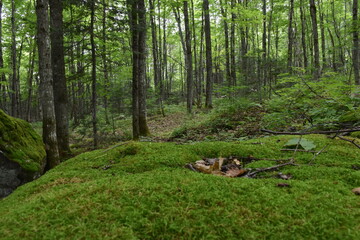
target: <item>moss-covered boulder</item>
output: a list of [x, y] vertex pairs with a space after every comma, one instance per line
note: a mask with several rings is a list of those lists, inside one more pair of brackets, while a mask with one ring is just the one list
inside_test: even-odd
[[8, 195], [17, 187], [38, 177], [43, 173], [46, 159], [45, 160], [46, 154], [44, 146], [41, 138], [32, 128], [30, 124], [25, 121], [8, 116], [0, 109], [0, 198]]

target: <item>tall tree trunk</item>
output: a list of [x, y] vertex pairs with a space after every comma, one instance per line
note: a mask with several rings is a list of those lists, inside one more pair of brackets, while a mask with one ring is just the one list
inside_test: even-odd
[[90, 5], [91, 15], [90, 35], [91, 49], [91, 61], [92, 65], [91, 80], [92, 78], [91, 85], [91, 105], [92, 115], [93, 137], [93, 144], [94, 148], [97, 148], [98, 144], [97, 115], [97, 91], [96, 86], [97, 82], [96, 77], [97, 72], [96, 71], [96, 54], [95, 35], [94, 31], [95, 25], [95, 0], [91, 0], [91, 7]]
[[133, 101], [132, 105], [133, 117], [133, 139], [138, 140], [140, 136], [145, 136], [149, 135], [149, 130], [147, 125], [146, 114], [146, 97], [145, 93], [146, 61], [146, 12], [144, 0], [128, 0], [129, 5], [131, 9], [130, 14], [130, 25], [132, 36], [133, 65], [133, 76], [132, 85]]
[[12, 69], [11, 88], [12, 92], [11, 93], [11, 115], [16, 117], [19, 116], [19, 97], [20, 85], [17, 74], [17, 56], [16, 51], [17, 53], [16, 46], [16, 35], [15, 14], [16, 11], [15, 6], [15, 0], [11, 0], [11, 61]]
[[55, 106], [56, 124], [57, 138], [60, 157], [63, 158], [67, 157], [70, 154], [69, 139], [68, 106], [67, 88], [65, 74], [64, 48], [63, 39], [63, 9], [62, 0], [49, 0], [50, 8], [50, 26], [51, 48], [52, 64], [53, 78], [54, 98]]
[[184, 1], [183, 4], [184, 21], [185, 25], [185, 35], [186, 55], [186, 69], [187, 97], [187, 109], [188, 113], [192, 113], [193, 92], [193, 73], [192, 58], [191, 37], [191, 33], [189, 23], [188, 5], [188, 1]]
[[207, 0], [203, 0], [203, 7], [205, 24], [204, 27], [205, 34], [206, 50], [206, 98], [205, 107], [208, 108], [212, 108], [212, 100], [213, 84], [212, 63], [212, 57], [211, 36], [210, 22], [209, 9], [209, 1]]
[[358, 25], [359, 27], [358, 20], [358, 0], [353, 0], [353, 65], [354, 71], [355, 83], [356, 85], [360, 85], [359, 62], [359, 36]]
[[33, 42], [33, 40], [30, 40], [30, 46], [32, 47], [32, 51], [30, 52], [29, 61], [28, 78], [27, 76], [28, 82], [28, 95], [27, 104], [26, 115], [26, 119], [29, 123], [31, 120], [31, 109], [33, 90], [33, 82], [34, 74], [35, 58], [36, 50], [37, 50], [36, 46], [36, 42]]
[[154, 78], [155, 92], [157, 99], [157, 103], [160, 107], [161, 105], [161, 96], [160, 92], [161, 72], [161, 67], [159, 61], [159, 47], [157, 35], [157, 30], [155, 20], [155, 15], [154, 2], [153, 0], [149, 0], [150, 14], [150, 21], [152, 37], [152, 52], [153, 58], [154, 74]]
[[303, 8], [304, 8], [303, 4], [303, 0], [300, 0], [300, 10], [301, 28], [301, 41], [302, 45], [303, 61], [303, 66], [306, 70], [308, 67], [307, 51], [306, 42], [306, 19]]
[[[1, 72], [0, 75], [0, 93], [1, 91], [0, 100], [0, 108], [3, 108], [1, 109], [6, 110], [7, 105], [6, 90], [5, 92], [6, 86], [6, 80], [5, 73]], [[0, 0], [0, 67], [1, 69], [4, 68], [3, 51], [3, 47], [2, 23], [2, 10], [3, 4], [2, 0]]]
[[104, 77], [104, 102], [105, 116], [105, 120], [106, 124], [110, 124], [109, 117], [109, 111], [108, 107], [109, 97], [109, 89], [110, 85], [109, 76], [108, 64], [107, 55], [107, 34], [106, 29], [107, 9], [107, 4], [106, 0], [102, 0], [103, 7], [102, 26], [102, 41], [103, 39], [102, 48], [102, 58]]
[[326, 68], [327, 61], [326, 60], [326, 43], [325, 34], [324, 17], [324, 12], [322, 4], [322, 2], [321, 0], [318, 4], [319, 8], [320, 25], [321, 41], [321, 46], [322, 64], [322, 68]]
[[59, 156], [56, 132], [56, 123], [55, 116], [54, 99], [52, 81], [51, 56], [50, 43], [50, 37], [48, 13], [48, 0], [36, 0], [37, 30], [37, 37], [39, 57], [40, 92], [40, 100], [42, 104], [43, 124], [43, 138], [47, 155], [47, 160], [46, 169], [50, 169], [59, 164]]
[[314, 68], [315, 68], [313, 72], [314, 78], [316, 80], [320, 77], [321, 73], [320, 63], [319, 44], [318, 32], [317, 19], [317, 13], [315, 2], [315, 0], [310, 0], [310, 12], [312, 23], [312, 33], [313, 37], [314, 53]]
[[[230, 51], [231, 71], [231, 84], [232, 86], [236, 86], [236, 66], [235, 53], [236, 55], [235, 46], [236, 37], [235, 34], [235, 25], [236, 15], [234, 11], [235, 11], [235, 6], [236, 2], [237, 1], [233, 0], [231, 2], [231, 9], [232, 13], [231, 16], [232, 22], [231, 20], [230, 39]], [[205, 27], [205, 35], [206, 37], [206, 31], [207, 31]], [[206, 17], [205, 19], [205, 25], [206, 27]], [[210, 47], [210, 54], [211, 52], [211, 45]], [[211, 75], [212, 77], [212, 73], [211, 71]], [[213, 82], [213, 80], [210, 81]]]
[[221, 12], [223, 19], [224, 28], [225, 46], [225, 61], [226, 75], [226, 79], [228, 83], [229, 88], [230, 87], [232, 86], [231, 80], [232, 76], [231, 78], [230, 60], [229, 38], [229, 32], [227, 18], [227, 11], [224, 10], [224, 3], [220, 0], [220, 4]]
[[292, 72], [292, 68], [293, 46], [293, 38], [294, 40], [293, 33], [293, 28], [292, 23], [293, 25], [294, 6], [294, 0], [290, 0], [289, 16], [288, 33], [288, 55], [287, 64], [288, 72]]
[[147, 123], [146, 100], [146, 89], [145, 85], [146, 73], [146, 34], [147, 30], [146, 15], [146, 9], [144, 0], [138, 0], [139, 28], [139, 85], [139, 128], [141, 136], [148, 136], [150, 133]]

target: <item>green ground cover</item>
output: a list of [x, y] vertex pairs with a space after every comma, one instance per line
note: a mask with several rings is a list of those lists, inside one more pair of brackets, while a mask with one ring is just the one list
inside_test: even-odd
[[[298, 166], [287, 166], [279, 170], [283, 173], [293, 175], [292, 179], [285, 180], [274, 177], [278, 171], [261, 174], [256, 179], [244, 178], [228, 178], [194, 172], [184, 168], [184, 164], [208, 157], [251, 156], [258, 158], [285, 159], [293, 157], [293, 153], [279, 151], [292, 137], [288, 136], [266, 137], [247, 141], [227, 142], [209, 142], [182, 144], [171, 143], [131, 142], [105, 150], [99, 150], [82, 154], [63, 163], [37, 180], [22, 186], [8, 197], [0, 201], [0, 239], [209, 239], [360, 239], [360, 197], [350, 192], [353, 188], [360, 187], [360, 171], [355, 169], [359, 164], [359, 150], [349, 143], [338, 139], [330, 139], [323, 136], [304, 136], [316, 145], [316, 151], [328, 146], [309, 166], [308, 162], [313, 158], [313, 153], [301, 152], [295, 153], [295, 160]], [[247, 164], [247, 168], [267, 167], [277, 163], [263, 160]], [[290, 187], [278, 187], [277, 183], [288, 183]]]

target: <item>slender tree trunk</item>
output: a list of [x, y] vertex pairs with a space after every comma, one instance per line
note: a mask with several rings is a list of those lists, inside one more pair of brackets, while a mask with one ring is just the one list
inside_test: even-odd
[[[5, 73], [0, 73], [0, 93], [1, 91], [0, 100], [0, 108], [3, 108], [1, 109], [6, 110], [7, 106], [7, 102], [6, 93], [5, 88], [6, 90], [6, 80]], [[1, 69], [4, 68], [3, 51], [3, 46], [2, 21], [2, 10], [3, 4], [2, 0], [0, 0], [0, 67]]]
[[32, 49], [32, 50], [30, 53], [29, 59], [29, 63], [28, 78], [27, 76], [28, 82], [28, 96], [27, 103], [26, 118], [29, 123], [31, 120], [31, 109], [33, 90], [33, 82], [34, 74], [35, 58], [36, 50], [37, 50], [36, 46], [36, 42], [33, 43], [32, 39], [30, 42]]
[[359, 62], [359, 33], [358, 28], [359, 24], [358, 23], [358, 0], [353, 0], [353, 67], [354, 71], [355, 83], [356, 85], [360, 85]]
[[155, 19], [155, 15], [154, 2], [153, 0], [149, 0], [150, 14], [150, 21], [152, 37], [152, 51], [153, 59], [154, 73], [154, 77], [155, 93], [157, 98], [157, 102], [160, 107], [161, 101], [160, 87], [161, 77], [161, 67], [159, 63], [159, 47], [157, 33]]
[[105, 116], [105, 120], [106, 124], [110, 124], [109, 117], [109, 112], [108, 106], [109, 98], [109, 89], [110, 85], [109, 76], [108, 64], [107, 55], [107, 34], [106, 29], [107, 9], [107, 4], [106, 0], [102, 0], [103, 7], [102, 26], [102, 38], [103, 42], [102, 47], [102, 58], [104, 77], [104, 100]]
[[50, 43], [50, 37], [48, 13], [48, 0], [36, 0], [37, 30], [37, 37], [39, 57], [40, 92], [40, 100], [42, 104], [43, 126], [43, 138], [47, 155], [47, 160], [46, 169], [50, 169], [59, 164], [59, 156], [56, 132], [56, 123], [55, 116], [54, 99], [52, 81], [51, 56]]
[[205, 34], [206, 50], [206, 98], [205, 107], [208, 108], [212, 108], [212, 100], [213, 84], [212, 63], [212, 57], [211, 36], [210, 22], [209, 9], [209, 1], [207, 0], [203, 0], [203, 7], [205, 24], [204, 27]]
[[229, 88], [230, 87], [232, 86], [231, 80], [232, 76], [231, 78], [230, 60], [230, 56], [229, 41], [229, 34], [227, 18], [227, 11], [224, 10], [223, 2], [220, 0], [220, 4], [221, 12], [223, 18], [224, 30], [225, 36], [224, 34], [225, 40], [225, 61], [226, 75], [226, 79], [228, 83]]
[[185, 25], [185, 35], [186, 55], [186, 69], [187, 97], [187, 109], [188, 113], [192, 113], [193, 92], [193, 75], [192, 58], [191, 37], [191, 33], [189, 23], [188, 5], [188, 1], [184, 1], [183, 4], [184, 21]]
[[322, 68], [326, 68], [327, 61], [326, 60], [326, 42], [325, 35], [324, 18], [324, 12], [322, 4], [322, 2], [321, 0], [318, 4], [319, 8], [320, 24], [321, 42], [321, 46], [322, 64]]
[[16, 35], [15, 14], [16, 10], [15, 5], [15, 0], [11, 0], [11, 62], [12, 68], [11, 89], [12, 90], [11, 97], [11, 115], [17, 117], [19, 116], [19, 97], [20, 85], [18, 80], [17, 71], [17, 60], [16, 39]]
[[292, 72], [292, 65], [293, 59], [292, 61], [293, 53], [293, 38], [294, 40], [293, 33], [293, 28], [292, 23], [293, 25], [294, 6], [294, 0], [290, 0], [289, 16], [288, 33], [288, 55], [287, 64], [288, 72]]
[[315, 68], [313, 72], [314, 76], [314, 79], [317, 80], [320, 76], [321, 72], [320, 63], [319, 44], [318, 32], [317, 19], [317, 12], [315, 2], [315, 0], [310, 0], [310, 12], [312, 23], [312, 33], [313, 37], [314, 53], [314, 68]]
[[[231, 71], [231, 84], [232, 86], [236, 86], [236, 66], [235, 53], [236, 55], [235, 48], [235, 43], [236, 39], [235, 32], [235, 25], [236, 15], [234, 11], [235, 11], [235, 6], [236, 2], [237, 1], [233, 0], [231, 2], [231, 7], [232, 13], [231, 15], [232, 17], [230, 33], [231, 34], [230, 39], [230, 51]], [[206, 15], [205, 17], [205, 25], [206, 27]], [[205, 37], [207, 31], [205, 27]], [[211, 52], [211, 45], [210, 47], [210, 54]], [[214, 81], [212, 80], [211, 80], [212, 82]]]
[[50, 28], [52, 65], [55, 108], [56, 122], [57, 138], [59, 150], [60, 157], [63, 158], [67, 157], [70, 154], [69, 139], [68, 106], [67, 88], [65, 74], [64, 48], [63, 41], [63, 11], [62, 0], [49, 0], [50, 8]]
[[92, 120], [93, 132], [93, 144], [94, 148], [98, 148], [98, 140], [97, 119], [97, 93], [96, 86], [97, 82], [96, 77], [96, 54], [95, 35], [94, 31], [95, 25], [94, 27], [95, 21], [95, 0], [91, 0], [91, 7], [90, 5], [91, 15], [90, 35], [91, 49], [91, 59], [92, 67], [91, 80], [92, 78], [91, 85], [92, 92], [91, 97]]
[[303, 0], [300, 0], [300, 10], [301, 28], [301, 40], [302, 44], [303, 62], [303, 66], [306, 70], [308, 67], [307, 51], [306, 42], [306, 20], [303, 8]]

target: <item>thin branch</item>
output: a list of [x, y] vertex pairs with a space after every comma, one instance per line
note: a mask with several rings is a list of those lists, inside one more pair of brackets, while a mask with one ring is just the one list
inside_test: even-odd
[[280, 135], [301, 135], [318, 134], [324, 134], [341, 133], [347, 133], [360, 131], [360, 129], [358, 126], [357, 128], [349, 129], [332, 130], [326, 131], [320, 131], [302, 132], [279, 132], [265, 129], [261, 129], [262, 132], [271, 133], [271, 134]]
[[283, 167], [289, 165], [297, 166], [298, 165], [294, 164], [294, 160], [292, 158], [292, 160], [286, 163], [281, 164], [270, 167], [264, 168], [258, 168], [254, 171], [252, 172], [250, 169], [249, 173], [248, 173], [243, 177], [253, 177], [257, 174], [261, 172], [269, 171], [277, 169], [281, 167]]
[[316, 153], [319, 151], [315, 151], [300, 149], [295, 150], [297, 149], [282, 149], [279, 151], [295, 151], [296, 150], [298, 152], [307, 152], [312, 153]]
[[339, 138], [343, 140], [351, 143], [356, 146], [356, 147], [360, 149], [360, 145], [355, 142], [355, 139], [352, 140], [350, 139], [345, 138], [341, 136], [338, 136]]

